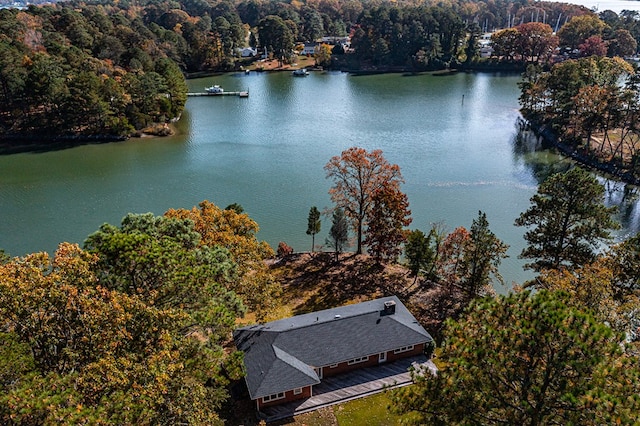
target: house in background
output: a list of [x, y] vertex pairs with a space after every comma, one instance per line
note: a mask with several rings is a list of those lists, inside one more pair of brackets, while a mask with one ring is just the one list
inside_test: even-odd
[[237, 49], [240, 51], [240, 56], [244, 58], [249, 57], [253, 57], [257, 55], [258, 53], [257, 49], [255, 48], [249, 47], [245, 47], [241, 49]]
[[312, 56], [316, 53], [316, 49], [319, 45], [319, 43], [305, 43], [303, 49], [300, 53], [300, 55], [307, 56]]
[[236, 347], [244, 352], [245, 378], [250, 398], [256, 401], [258, 412], [262, 408], [313, 396], [313, 388], [326, 377], [422, 354], [433, 339], [401, 302], [397, 297], [393, 296], [361, 303], [301, 315], [260, 325], [249, 326], [235, 330], [233, 334]]

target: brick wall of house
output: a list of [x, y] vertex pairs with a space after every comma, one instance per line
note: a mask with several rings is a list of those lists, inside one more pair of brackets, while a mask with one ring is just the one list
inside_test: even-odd
[[419, 345], [414, 345], [414, 349], [410, 351], [403, 352], [396, 354], [392, 351], [387, 352], [387, 362], [391, 362], [395, 360], [410, 357], [419, 355], [423, 353], [424, 348], [424, 344], [417, 344]]
[[[339, 363], [335, 367], [329, 366], [323, 367], [323, 377], [328, 377], [343, 373], [362, 368], [374, 366], [379, 364], [379, 353], [368, 357], [370, 358], [367, 361], [350, 365], [346, 362]], [[396, 354], [392, 351], [388, 351], [387, 354], [386, 362], [391, 362], [395, 360], [423, 354], [424, 344], [413, 345], [415, 346], [412, 350], [403, 352]]]
[[[347, 372], [367, 367], [375, 366], [379, 364], [379, 354], [369, 356], [369, 360], [349, 365], [348, 362], [342, 362], [333, 367], [329, 366], [325, 366], [322, 371], [323, 377], [328, 377]], [[257, 403], [258, 410], [264, 407], [286, 403], [292, 401], [311, 397], [312, 393], [311, 386], [302, 388], [302, 393], [296, 395], [293, 390], [285, 391], [285, 397], [267, 402], [263, 402], [262, 398], [258, 398]], [[391, 362], [395, 360], [414, 356], [422, 354], [424, 349], [424, 344], [418, 344], [411, 350], [395, 354], [393, 350], [387, 352], [386, 362]]]
[[371, 356], [370, 355], [368, 360], [350, 365], [346, 362], [339, 363], [336, 367], [327, 366], [323, 367], [323, 377], [328, 377], [358, 369], [378, 365], [378, 354]]
[[294, 394], [294, 390], [290, 390], [285, 392], [285, 397], [280, 399], [274, 400], [264, 403], [261, 397], [257, 399], [257, 407], [259, 411], [261, 408], [281, 404], [300, 399], [308, 398], [312, 396], [312, 391], [311, 386], [307, 386], [302, 388], [302, 392], [299, 394]]

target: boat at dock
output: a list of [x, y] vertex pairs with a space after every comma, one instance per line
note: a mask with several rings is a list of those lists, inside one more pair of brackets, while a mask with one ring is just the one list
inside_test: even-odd
[[207, 87], [205, 88], [205, 92], [211, 94], [216, 94], [223, 93], [224, 91], [224, 89], [218, 85], [212, 85], [214, 86]]
[[307, 68], [300, 68], [302, 69], [297, 69], [292, 72], [292, 75], [295, 76], [308, 76], [309, 74], [309, 72], [305, 69]]

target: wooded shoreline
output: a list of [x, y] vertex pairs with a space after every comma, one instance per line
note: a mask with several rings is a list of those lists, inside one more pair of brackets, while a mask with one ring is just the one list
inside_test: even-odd
[[542, 139], [543, 148], [556, 148], [563, 156], [568, 157], [588, 168], [603, 173], [623, 182], [640, 187], [640, 179], [634, 176], [631, 172], [622, 170], [613, 162], [604, 162], [598, 161], [596, 157], [588, 155], [582, 151], [574, 149], [572, 146], [562, 142], [560, 137], [549, 126], [545, 124], [538, 123], [533, 120], [523, 118], [523, 125], [534, 133], [538, 137]]

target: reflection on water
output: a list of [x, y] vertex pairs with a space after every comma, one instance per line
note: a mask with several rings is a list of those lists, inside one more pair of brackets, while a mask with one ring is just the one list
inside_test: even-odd
[[[515, 161], [522, 161], [531, 172], [539, 184], [555, 173], [562, 173], [577, 165], [573, 160], [561, 156], [553, 149], [544, 147], [541, 139], [520, 120], [517, 120], [516, 126], [518, 130], [513, 139], [513, 149]], [[616, 217], [622, 228], [616, 235], [618, 241], [640, 232], [640, 214], [639, 191], [636, 186], [598, 176], [598, 179], [605, 189], [605, 204], [609, 206], [616, 206], [618, 210]]]
[[[191, 92], [217, 83], [229, 91], [250, 90], [250, 97], [190, 97], [174, 137], [158, 139], [135, 139], [122, 143], [85, 146], [58, 152], [0, 157], [0, 246], [13, 255], [54, 250], [61, 241], [81, 243], [104, 222], [118, 224], [128, 212], [161, 214], [170, 208], [191, 208], [206, 199], [222, 207], [237, 202], [260, 226], [258, 237], [275, 247], [282, 240], [297, 250], [308, 250], [311, 241], [306, 232], [309, 207], [331, 207], [323, 167], [330, 158], [353, 146], [382, 150], [387, 159], [401, 168], [413, 218], [412, 229], [428, 230], [431, 223], [444, 223], [449, 231], [461, 225], [469, 228], [480, 210], [486, 213], [493, 233], [511, 246], [500, 270], [507, 282], [522, 282], [530, 277], [518, 256], [524, 246], [523, 230], [513, 225], [519, 214], [527, 209], [539, 183], [552, 173], [565, 170], [571, 164], [552, 152], [537, 149], [536, 141], [518, 131], [518, 75], [459, 73], [441, 77], [422, 75], [407, 77], [392, 74], [355, 77], [340, 73], [314, 73], [303, 79], [292, 78], [289, 73], [238, 73], [188, 81]], [[609, 201], [621, 206], [621, 219], [630, 233], [638, 230], [638, 210], [629, 190], [622, 188], [608, 191]], [[323, 217], [322, 229], [315, 241], [323, 242], [330, 228], [330, 217]]]

